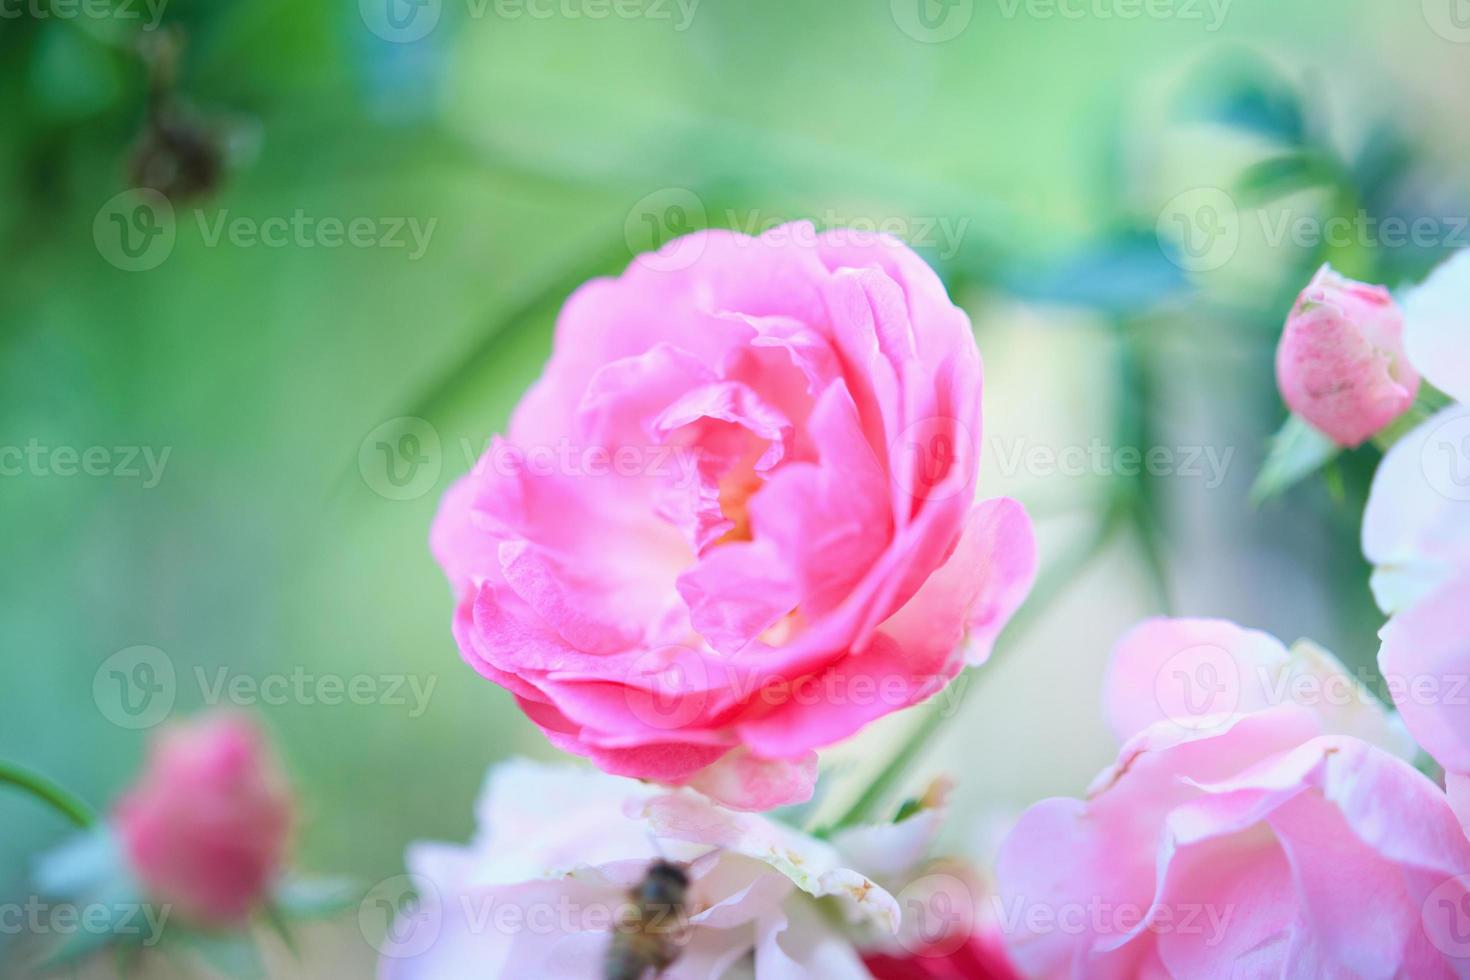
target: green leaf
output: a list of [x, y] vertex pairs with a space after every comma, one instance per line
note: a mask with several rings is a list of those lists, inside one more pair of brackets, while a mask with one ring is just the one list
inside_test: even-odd
[[266, 971], [258, 946], [248, 933], [213, 933], [191, 932], [184, 935], [184, 942], [187, 948], [217, 972], [234, 980], [265, 980]]
[[1027, 300], [1076, 306], [1110, 313], [1119, 313], [1147, 308], [1188, 290], [1189, 282], [1182, 269], [1160, 248], [1158, 234], [1124, 231], [1048, 262], [1029, 261], [1002, 273], [999, 283], [1015, 296]]
[[1250, 497], [1253, 504], [1259, 505], [1279, 495], [1300, 481], [1324, 468], [1342, 452], [1342, 448], [1314, 428], [1302, 418], [1293, 413], [1273, 439], [1268, 457], [1252, 489]]
[[1236, 192], [1242, 203], [1251, 206], [1263, 205], [1297, 192], [1313, 188], [1336, 185], [1341, 176], [1335, 164], [1321, 154], [1309, 151], [1302, 151], [1269, 158], [1250, 165], [1236, 181]]
[[363, 890], [359, 883], [349, 878], [337, 876], [286, 875], [276, 886], [270, 905], [286, 920], [306, 920], [330, 917], [357, 904], [362, 898]]
[[1214, 58], [1196, 73], [1174, 107], [1175, 117], [1188, 121], [1207, 121], [1221, 124], [1287, 143], [1302, 144], [1308, 140], [1308, 126], [1301, 99], [1293, 82], [1287, 78], [1269, 61], [1253, 53], [1236, 50]]

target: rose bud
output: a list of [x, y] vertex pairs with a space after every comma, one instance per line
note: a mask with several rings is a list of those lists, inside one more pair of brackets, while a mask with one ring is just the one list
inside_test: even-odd
[[244, 715], [224, 713], [210, 715], [163, 731], [152, 746], [142, 778], [117, 802], [113, 818], [129, 863], [150, 900], [171, 904], [180, 918], [208, 926], [238, 926], [264, 898], [280, 870], [293, 818], [293, 802], [287, 783], [260, 729]]
[[1290, 409], [1337, 443], [1348, 448], [1357, 447], [1400, 417], [1414, 403], [1421, 379], [1406, 357], [1403, 342], [1403, 314], [1386, 289], [1346, 279], [1325, 265], [1299, 297], [1287, 321], [1277, 354], [1277, 379], [1284, 400]]

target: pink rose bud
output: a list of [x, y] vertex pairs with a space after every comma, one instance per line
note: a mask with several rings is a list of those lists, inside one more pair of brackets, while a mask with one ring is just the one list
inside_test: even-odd
[[239, 925], [263, 899], [281, 867], [293, 815], [293, 804], [287, 783], [259, 728], [243, 715], [220, 712], [163, 731], [152, 746], [144, 774], [117, 804], [113, 818], [132, 868], [151, 900], [172, 904], [181, 918], [212, 926]]
[[1283, 399], [1293, 411], [1337, 443], [1350, 448], [1358, 446], [1401, 416], [1414, 403], [1421, 379], [1407, 359], [1403, 343], [1403, 314], [1386, 289], [1346, 279], [1324, 265], [1300, 296], [1287, 321], [1277, 355], [1277, 377]]

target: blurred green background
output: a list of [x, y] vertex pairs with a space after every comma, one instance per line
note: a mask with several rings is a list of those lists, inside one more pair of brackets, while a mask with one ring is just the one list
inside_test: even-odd
[[[372, 880], [398, 873], [406, 841], [464, 837], [486, 765], [515, 752], [554, 756], [504, 693], [461, 665], [448, 630], [452, 598], [425, 545], [438, 496], [498, 428], [545, 358], [557, 305], [585, 277], [616, 272], [638, 251], [700, 224], [754, 230], [791, 218], [892, 228], [917, 245], [972, 314], [987, 365], [985, 494], [1016, 493], [1036, 514], [1047, 566], [1064, 570], [1104, 525], [1110, 532], [1027, 632], [1011, 637], [922, 766], [961, 778], [955, 838], [980, 841], [988, 825], [1041, 796], [1077, 792], [1114, 750], [1097, 709], [1098, 682], [1110, 642], [1138, 617], [1163, 611], [1228, 616], [1292, 639], [1310, 634], [1361, 666], [1372, 662], [1378, 623], [1355, 538], [1373, 449], [1256, 509], [1247, 494], [1281, 420], [1270, 363], [1289, 299], [1321, 261], [1395, 285], [1465, 244], [1470, 24], [1455, 1], [1281, 0], [825, 0], [423, 0], [78, 3], [8, 0], [0, 6], [0, 283], [0, 444], [30, 453], [0, 479], [0, 756], [38, 768], [101, 808], [133, 777], [153, 720], [197, 711], [220, 683], [291, 683], [281, 702], [251, 704], [275, 735], [304, 800], [299, 863]], [[1135, 479], [1015, 464], [1018, 451], [1088, 446], [1095, 437], [1110, 445], [1230, 454], [1221, 478], [1177, 472]], [[26, 798], [0, 794], [0, 889], [22, 892], [26, 861], [67, 829]], [[1371, 230], [1323, 244], [1308, 233], [1330, 216], [1427, 217], [1437, 230], [1402, 248]], [[833, 799], [851, 794], [909, 719], [894, 718], [833, 755]], [[147, 130], [163, 111], [194, 149], [190, 189]], [[128, 194], [144, 143], [175, 199]], [[174, 676], [137, 715], [120, 682]], [[182, 43], [171, 80], [149, 35]], [[68, 474], [67, 453], [92, 450], [96, 475]], [[357, 689], [356, 703], [327, 704], [334, 678]]]

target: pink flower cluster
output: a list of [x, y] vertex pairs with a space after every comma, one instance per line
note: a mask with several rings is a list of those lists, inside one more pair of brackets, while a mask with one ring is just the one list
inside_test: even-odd
[[1277, 682], [1282, 676], [1346, 674], [1331, 656], [1312, 647], [1288, 653], [1275, 639], [1222, 622], [1181, 620], [1148, 622], [1120, 641], [1110, 665], [1107, 706], [1122, 747], [1116, 763], [1097, 777], [1084, 800], [1050, 799], [1029, 809], [1002, 847], [998, 868], [1003, 905], [1015, 913], [1010, 950], [1029, 977], [1450, 977], [1464, 974], [1469, 950], [1460, 935], [1460, 903], [1470, 901], [1470, 846], [1441, 789], [1399, 756], [1413, 751], [1392, 718], [1364, 692], [1352, 711], [1299, 696], [1312, 686]]
[[[761, 810], [811, 796], [818, 749], [844, 738], [885, 714], [919, 703], [943, 688], [967, 662], [978, 663], [1030, 588], [1036, 562], [1031, 526], [1020, 506], [1011, 500], [975, 501], [981, 425], [981, 362], [969, 321], [924, 261], [892, 238], [776, 229], [758, 238], [722, 231], [701, 232], [634, 263], [622, 277], [583, 285], [561, 311], [551, 360], [486, 459], [447, 493], [431, 534], [432, 549], [460, 598], [453, 629], [465, 660], [508, 691], [552, 743], [612, 773], [696, 788], [734, 807]], [[572, 472], [505, 464], [565, 445], [599, 452], [611, 464]], [[695, 467], [655, 465], [676, 455]]]

